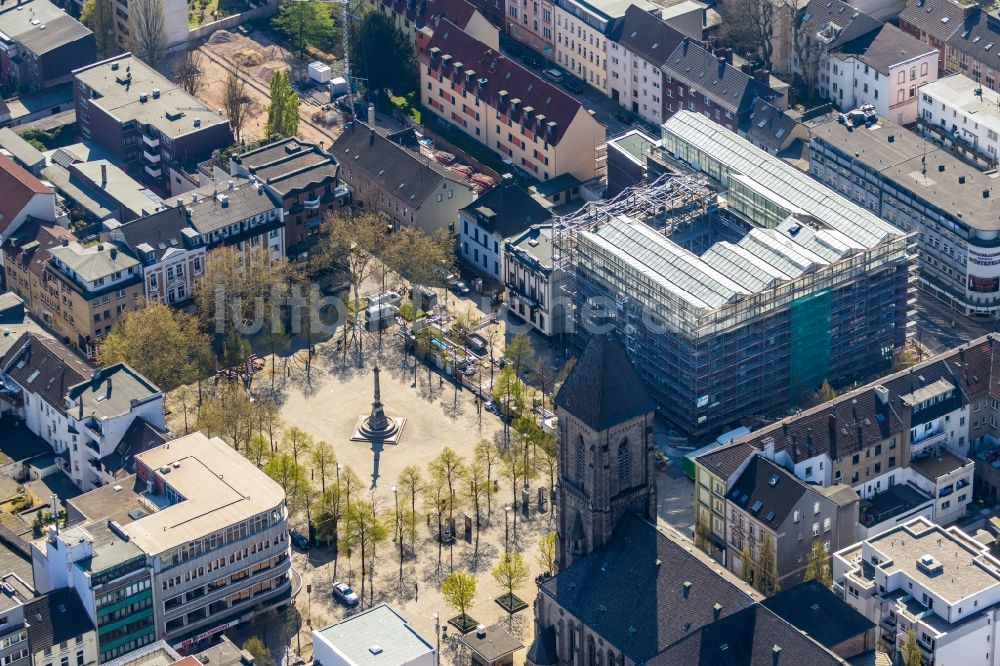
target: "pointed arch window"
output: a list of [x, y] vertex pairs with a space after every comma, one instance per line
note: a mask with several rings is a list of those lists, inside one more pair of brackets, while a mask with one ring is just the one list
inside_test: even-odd
[[618, 473], [618, 479], [619, 487], [628, 487], [630, 484], [630, 450], [628, 440], [624, 439], [619, 446], [617, 455]]
[[586, 457], [585, 444], [581, 435], [578, 440], [576, 455], [576, 474], [578, 482], [583, 483], [584, 479], [586, 462]]

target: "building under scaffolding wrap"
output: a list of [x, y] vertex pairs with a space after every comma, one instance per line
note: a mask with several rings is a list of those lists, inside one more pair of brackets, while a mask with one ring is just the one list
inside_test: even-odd
[[662, 150], [654, 157], [666, 173], [649, 184], [627, 190], [612, 200], [596, 203], [555, 222], [554, 260], [574, 276], [567, 290], [567, 327], [576, 346], [594, 331], [613, 329], [624, 341], [634, 363], [669, 422], [695, 442], [707, 441], [725, 429], [781, 415], [828, 379], [835, 386], [849, 385], [886, 369], [905, 341], [911, 317], [913, 238], [701, 115], [681, 111], [662, 126]]

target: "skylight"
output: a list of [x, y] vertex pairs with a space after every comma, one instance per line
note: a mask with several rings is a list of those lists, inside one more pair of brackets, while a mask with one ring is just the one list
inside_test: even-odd
[[761, 501], [760, 500], [756, 500], [751, 507], [751, 512], [755, 513], [759, 511], [762, 507], [763, 505]]

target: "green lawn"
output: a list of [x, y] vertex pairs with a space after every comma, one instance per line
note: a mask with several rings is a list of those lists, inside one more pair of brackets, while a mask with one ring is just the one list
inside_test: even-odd
[[[234, 14], [238, 14], [248, 10], [250, 6], [247, 0], [189, 0], [189, 27], [193, 28]], [[212, 11], [218, 12], [217, 16], [213, 18]]]

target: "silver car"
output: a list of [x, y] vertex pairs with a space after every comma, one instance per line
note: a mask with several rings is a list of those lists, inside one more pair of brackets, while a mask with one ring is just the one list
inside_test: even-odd
[[350, 586], [343, 582], [335, 582], [332, 589], [334, 597], [346, 606], [351, 607], [356, 606], [360, 600], [357, 595]]

